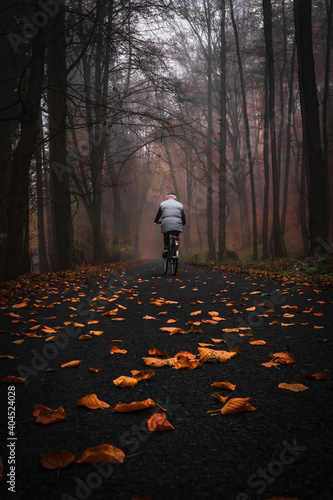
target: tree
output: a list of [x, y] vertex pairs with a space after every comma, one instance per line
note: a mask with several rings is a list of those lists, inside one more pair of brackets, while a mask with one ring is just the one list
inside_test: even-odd
[[272, 21], [271, 0], [263, 0], [264, 28], [267, 66], [269, 90], [268, 95], [268, 110], [271, 153], [272, 179], [273, 203], [273, 234], [274, 256], [277, 257], [281, 257], [285, 256], [285, 252], [281, 230], [279, 208], [280, 210], [279, 202], [280, 178], [278, 169], [276, 145], [275, 109], [275, 90], [274, 67], [273, 41], [272, 30]]
[[309, 227], [310, 253], [314, 253], [318, 245], [317, 237], [327, 242], [328, 238], [328, 214], [326, 184], [327, 180], [321, 142], [319, 111], [319, 105], [316, 87], [314, 61], [312, 48], [313, 44], [312, 37], [312, 23], [311, 18], [312, 0], [294, 0], [294, 16], [297, 52], [298, 64], [298, 72], [300, 93], [303, 133], [303, 154], [306, 167], [309, 214]]
[[[30, 267], [29, 242], [29, 174], [32, 157], [34, 153], [39, 131], [39, 125], [40, 105], [44, 75], [45, 47], [45, 27], [36, 28], [36, 33], [31, 42], [31, 58], [27, 69], [28, 75], [27, 84], [25, 88], [25, 78], [21, 77], [21, 85], [18, 90], [20, 98], [20, 136], [15, 150], [12, 157], [8, 212], [7, 214], [8, 236], [5, 265], [6, 278], [14, 278], [29, 271]], [[38, 7], [37, 0], [33, 4], [33, 13]]]

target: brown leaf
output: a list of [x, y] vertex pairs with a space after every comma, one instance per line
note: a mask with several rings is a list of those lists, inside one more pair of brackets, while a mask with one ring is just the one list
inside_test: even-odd
[[233, 398], [227, 401], [227, 402], [221, 410], [221, 413], [225, 415], [236, 415], [242, 412], [247, 411], [255, 411], [256, 409], [249, 402], [249, 398]]
[[61, 405], [57, 410], [53, 410], [41, 404], [36, 404], [32, 412], [32, 415], [37, 417], [35, 422], [44, 424], [45, 425], [53, 423], [66, 419], [66, 415], [63, 407]]
[[302, 392], [308, 389], [308, 387], [302, 384], [297, 383], [291, 384], [285, 383], [281, 383], [277, 386], [280, 388], [288, 390], [295, 392]]
[[295, 363], [295, 359], [292, 353], [290, 352], [279, 352], [275, 353], [271, 353], [269, 357], [276, 363], [285, 364], [291, 364]]
[[308, 377], [317, 380], [322, 380], [327, 379], [327, 373], [324, 371], [320, 372], [318, 372], [314, 374], [312, 374], [308, 372], [302, 372]]
[[147, 399], [142, 401], [129, 403], [127, 404], [117, 404], [113, 409], [112, 407], [112, 411], [119, 412], [129, 412], [133, 411], [142, 410], [155, 406], [155, 402], [151, 399], [149, 398]]
[[164, 412], [160, 413], [154, 413], [150, 418], [147, 423], [148, 424], [148, 428], [151, 432], [156, 431], [173, 430], [174, 428], [166, 418], [166, 414]]
[[92, 336], [88, 334], [86, 334], [79, 336], [78, 339], [81, 340], [88, 340], [92, 338]]
[[61, 450], [59, 451], [55, 451], [47, 453], [42, 455], [40, 461], [42, 466], [49, 469], [53, 469], [66, 467], [72, 463], [75, 458], [73, 454], [67, 451]]
[[78, 463], [123, 463], [125, 456], [123, 451], [109, 444], [104, 444], [94, 447], [88, 448], [84, 451], [80, 459], [77, 460]]
[[84, 406], [90, 409], [99, 409], [108, 408], [111, 406], [103, 401], [99, 400], [96, 394], [89, 394], [78, 400], [77, 401], [77, 405], [80, 406]]
[[160, 359], [151, 357], [142, 357], [143, 360], [147, 366], [159, 367], [166, 366], [174, 366], [177, 361], [177, 358], [173, 357], [175, 358]]

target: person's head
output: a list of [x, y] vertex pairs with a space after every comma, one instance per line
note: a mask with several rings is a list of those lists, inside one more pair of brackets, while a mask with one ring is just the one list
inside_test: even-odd
[[176, 199], [176, 195], [174, 191], [169, 191], [166, 197], [166, 199], [171, 198], [172, 198]]

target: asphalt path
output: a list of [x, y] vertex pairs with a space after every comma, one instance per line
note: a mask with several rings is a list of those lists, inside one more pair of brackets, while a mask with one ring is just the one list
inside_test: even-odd
[[[333, 500], [332, 439], [333, 405], [332, 376], [332, 292], [289, 283], [278, 283], [181, 264], [176, 277], [163, 275], [161, 260], [144, 262], [119, 274], [111, 271], [97, 279], [45, 289], [45, 293], [31, 295], [28, 300], [2, 306], [0, 310], [1, 380], [8, 375], [25, 378], [25, 383], [4, 382], [0, 384], [1, 400], [1, 455], [4, 467], [4, 477], [0, 487], [0, 499], [37, 500], [103, 499], [114, 500], [130, 500], [138, 496], [159, 500], [181, 499], [264, 500], [279, 497], [303, 500]], [[195, 367], [148, 366], [143, 358], [168, 359], [185, 351], [198, 357], [201, 347], [233, 354], [223, 363], [213, 356]], [[126, 459], [120, 464], [77, 463], [85, 449], [107, 443], [123, 451]], [[152, 399], [155, 405], [147, 409], [124, 413], [100, 409], [91, 410], [76, 404], [79, 399], [91, 393], [114, 408], [117, 404]], [[254, 409], [234, 415], [220, 414], [224, 404], [211, 395], [215, 392], [228, 398], [247, 398]], [[51, 470], [41, 466], [41, 455], [60, 450], [71, 452], [76, 458], [69, 466]], [[37, 403], [52, 409], [64, 408], [66, 419], [46, 425], [36, 422], [32, 412]], [[151, 378], [137, 382], [134, 387], [117, 387], [113, 381], [122, 376], [133, 378], [131, 370], [153, 370], [155, 374]], [[164, 413], [173, 430], [149, 431], [147, 421], [156, 413]], [[293, 363], [277, 365], [265, 366], [278, 353], [283, 353], [286, 359], [294, 359]], [[296, 392], [279, 387], [280, 383], [304, 385], [303, 391]], [[236, 386], [233, 390], [211, 386], [217, 381], [226, 381]], [[60, 366], [75, 360], [82, 361], [76, 368], [64, 368]], [[325, 378], [318, 380], [307, 376], [319, 373]], [[162, 351], [164, 355], [148, 354], [151, 349]], [[112, 347], [118, 347], [122, 352], [109, 353]], [[180, 330], [165, 331], [160, 328], [176, 328]]]

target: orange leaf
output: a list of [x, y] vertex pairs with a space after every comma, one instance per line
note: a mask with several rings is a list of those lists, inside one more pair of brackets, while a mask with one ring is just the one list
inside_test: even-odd
[[110, 311], [108, 311], [102, 314], [103, 317], [116, 315], [118, 311], [118, 308], [115, 309]]
[[189, 359], [188, 357], [184, 356], [180, 356], [175, 363], [173, 367], [175, 369], [181, 369], [185, 368], [190, 369], [194, 369], [198, 366], [201, 365], [200, 361], [198, 360]]
[[143, 360], [147, 366], [159, 367], [166, 366], [174, 366], [177, 361], [177, 358], [173, 357], [175, 358], [160, 359], [152, 357], [142, 357]]
[[121, 376], [113, 380], [113, 382], [116, 386], [123, 387], [134, 387], [138, 382], [138, 380], [132, 377], [125, 376]]
[[209, 315], [213, 317], [217, 317], [219, 316], [219, 312], [213, 311], [208, 312]]
[[36, 404], [32, 412], [32, 415], [37, 417], [35, 421], [36, 422], [44, 424], [44, 425], [57, 422], [66, 419], [64, 408], [60, 406], [57, 410], [53, 410], [41, 404]]
[[10, 355], [0, 355], [0, 359], [14, 359], [16, 358]]
[[91, 320], [90, 322], [89, 320], [87, 324], [89, 325], [94, 324], [98, 324], [99, 322], [99, 320]]
[[163, 327], [159, 329], [161, 330], [159, 331], [165, 331], [170, 333], [170, 335], [173, 335], [179, 333], [185, 333], [181, 328], [173, 327]]
[[167, 355], [167, 352], [165, 351], [159, 351], [158, 349], [154, 348], [153, 348], [149, 350], [149, 354], [152, 355], [159, 356], [163, 356]]
[[228, 399], [229, 399], [229, 396], [224, 397], [219, 394], [218, 392], [215, 392], [211, 395], [214, 397], [223, 404], [225, 404]]
[[108, 408], [111, 406], [110, 405], [98, 399], [96, 394], [90, 394], [78, 400], [77, 401], [77, 405], [80, 406], [84, 406], [90, 409], [95, 409]]
[[132, 376], [134, 378], [139, 382], [139, 381], [148, 379], [154, 376], [155, 374], [154, 370], [131, 370]]
[[200, 310], [198, 310], [191, 313], [192, 317], [193, 316], [199, 315], [203, 312]]
[[23, 378], [9, 375], [7, 376], [1, 380], [1, 382], [6, 383], [25, 383], [26, 379], [27, 378]]
[[248, 342], [250, 343], [248, 344], [255, 345], [264, 345], [267, 343], [263, 340], [253, 340]]
[[163, 412], [161, 413], [154, 413], [150, 418], [147, 423], [148, 425], [148, 429], [151, 431], [156, 431], [173, 430], [174, 428], [168, 421], [166, 418], [166, 414]]
[[155, 403], [152, 399], [148, 398], [148, 399], [138, 402], [134, 402], [127, 404], [117, 404], [113, 409], [112, 407], [112, 411], [119, 412], [128, 412], [146, 409], [156, 405], [155, 404]]
[[225, 328], [223, 329], [221, 330], [227, 333], [232, 333], [239, 332], [239, 328]]
[[92, 372], [97, 373], [101, 370], [91, 367], [89, 368], [89, 370]]
[[113, 346], [110, 350], [109, 353], [112, 354], [118, 353], [119, 354], [123, 354], [127, 353], [127, 350], [121, 349], [120, 350], [117, 346]]
[[72, 361], [61, 365], [61, 368], [74, 368], [79, 366], [80, 364], [81, 366], [82, 361], [80, 360], [74, 360]]
[[86, 334], [79, 336], [78, 339], [81, 340], [88, 340], [92, 338], [92, 336], [88, 334]]
[[295, 392], [300, 392], [304, 391], [308, 389], [308, 387], [302, 384], [294, 383], [295, 384], [281, 383], [277, 386], [280, 388], [288, 390]]
[[227, 401], [227, 402], [221, 410], [221, 413], [225, 415], [236, 415], [242, 412], [247, 411], [255, 411], [256, 409], [249, 402], [249, 398], [233, 398]]
[[58, 333], [56, 332], [58, 331], [52, 328], [50, 328], [46, 326], [41, 330], [44, 331], [46, 333], [50, 333], [50, 334], [54, 333]]
[[95, 331], [93, 330], [89, 332], [89, 334], [95, 336], [99, 336], [103, 334], [105, 332], [101, 331]]
[[19, 339], [21, 340], [17, 340], [12, 342], [13, 344], [17, 344], [18, 345], [23, 343], [24, 341], [24, 339]]
[[24, 302], [17, 304], [13, 305], [12, 307], [13, 309], [17, 309], [22, 308], [27, 306], [27, 301], [24, 301]]
[[77, 460], [78, 463], [123, 463], [125, 456], [123, 451], [111, 445], [107, 444], [103, 444], [95, 447], [88, 448], [84, 451], [80, 459]]
[[170, 319], [166, 322], [170, 324], [171, 323], [175, 323], [178, 321], [174, 319]]
[[220, 380], [222, 381], [217, 381], [211, 384], [211, 386], [219, 388], [224, 389], [234, 390], [236, 387], [237, 386], [233, 384], [224, 380]]
[[75, 458], [73, 454], [67, 451], [62, 450], [58, 451], [54, 451], [42, 455], [40, 461], [42, 466], [49, 469], [55, 469], [61, 467], [66, 467], [72, 463]]
[[291, 364], [295, 363], [295, 359], [292, 353], [288, 352], [278, 352], [276, 353], [271, 353], [269, 357], [273, 359], [274, 363], [287, 364]]
[[118, 317], [116, 318], [112, 318], [111, 321], [116, 321], [120, 322], [125, 320], [125, 318], [122, 318]]
[[47, 338], [46, 337], [45, 342], [51, 342], [56, 340], [56, 337], [54, 336], [52, 336]]
[[155, 320], [157, 318], [147, 315], [142, 318], [144, 319], [151, 319]]
[[220, 363], [224, 362], [233, 357], [236, 356], [237, 352], [235, 351], [228, 352], [228, 351], [221, 350], [217, 350], [206, 348], [201, 348], [199, 347], [198, 349], [200, 357], [200, 363], [203, 363], [208, 361], [213, 362], [220, 362]]
[[213, 338], [211, 340], [216, 344], [223, 343], [227, 342], [223, 339], [217, 339]]

